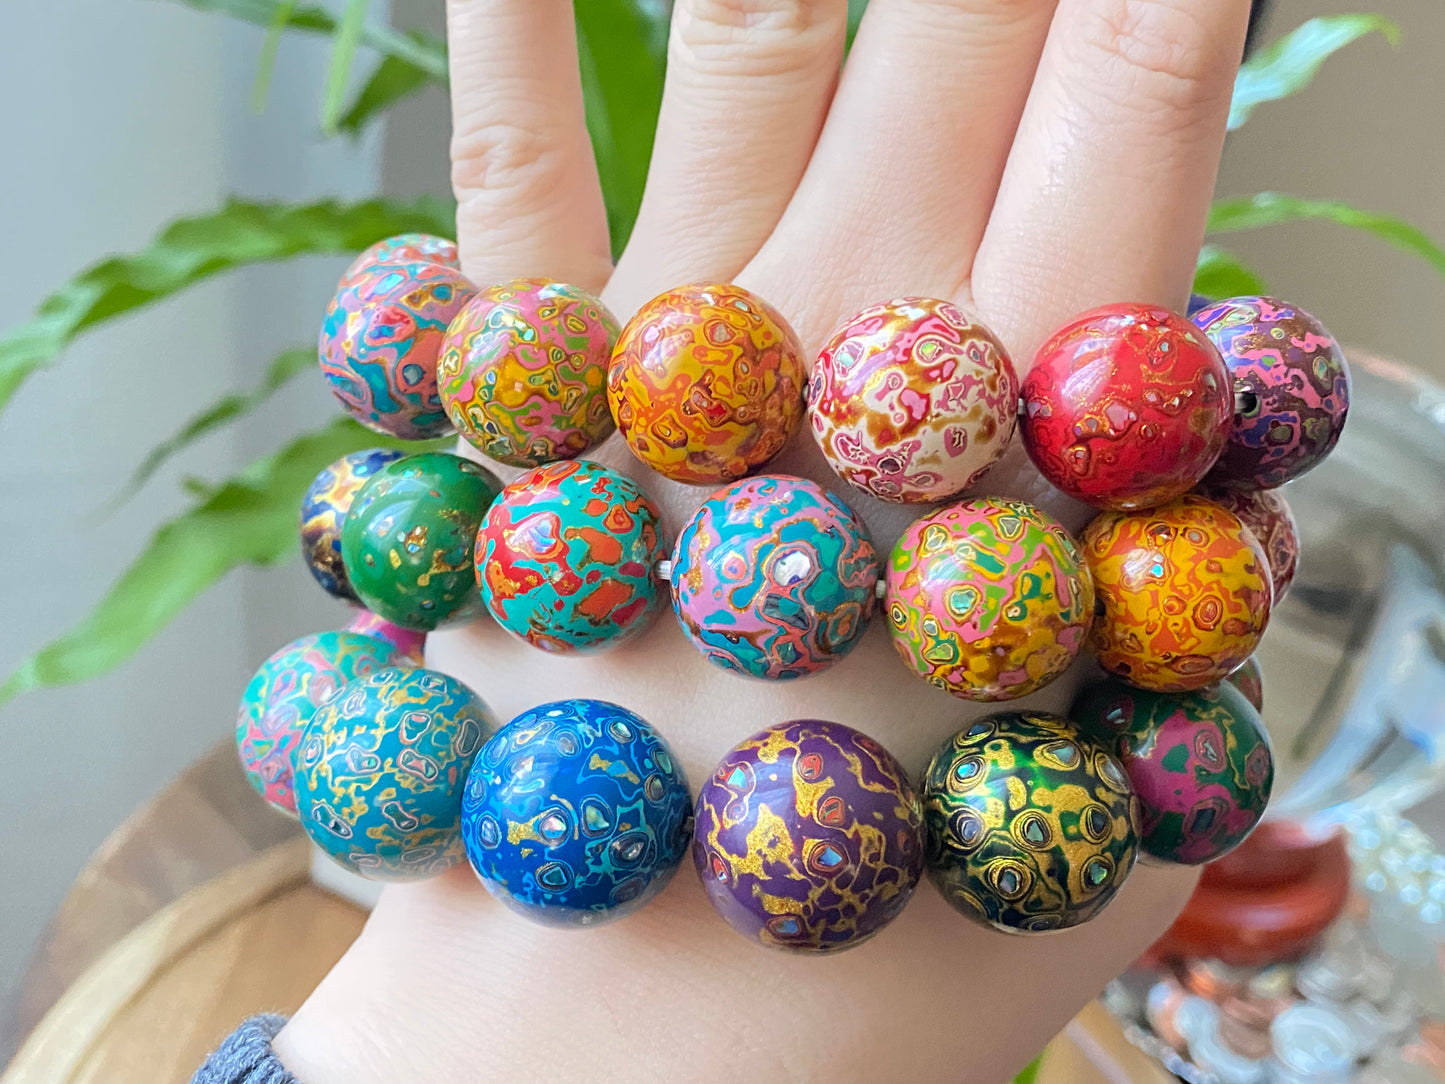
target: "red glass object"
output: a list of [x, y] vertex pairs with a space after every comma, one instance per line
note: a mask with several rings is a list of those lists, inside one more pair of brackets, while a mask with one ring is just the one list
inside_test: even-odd
[[1227, 367], [1214, 345], [1187, 319], [1163, 308], [1138, 304], [1115, 304], [1092, 310], [1058, 330], [1040, 349], [1022, 386], [1023, 408], [1021, 431], [1030, 457], [1044, 476], [1066, 494], [1104, 509], [1129, 510], [1154, 507], [1188, 491], [1208, 473], [1228, 441], [1234, 412], [1233, 392]]

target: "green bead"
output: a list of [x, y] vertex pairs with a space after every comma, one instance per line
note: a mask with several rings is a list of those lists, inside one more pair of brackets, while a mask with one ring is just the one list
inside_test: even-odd
[[471, 461], [447, 453], [425, 453], [402, 458], [378, 470], [357, 493], [342, 529], [342, 556], [348, 579], [363, 605], [385, 619], [406, 628], [428, 630], [473, 619], [484, 610], [473, 567], [473, 548], [480, 525], [502, 485], [492, 473]]

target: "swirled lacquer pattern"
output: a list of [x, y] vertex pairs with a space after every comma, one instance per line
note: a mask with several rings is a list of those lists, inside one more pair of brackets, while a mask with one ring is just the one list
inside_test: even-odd
[[718, 484], [734, 480], [761, 467], [781, 451], [801, 421], [806, 372], [799, 340], [781, 315], [763, 300], [741, 287], [723, 284], [700, 284], [673, 289], [649, 301], [623, 328], [609, 369], [609, 403], [616, 426], [636, 456], [651, 468], [676, 481], [698, 484]]
[[819, 353], [809, 387], [808, 410], [812, 432], [830, 466], [844, 480], [882, 499], [903, 502], [934, 502], [949, 499], [975, 483], [1003, 453], [1014, 435], [1019, 387], [1009, 355], [994, 334], [949, 302], [925, 298], [903, 298], [865, 309], [842, 325]]
[[242, 695], [235, 737], [241, 762], [251, 785], [273, 806], [295, 815], [296, 805], [293, 783], [292, 754], [299, 743], [302, 731], [318, 707], [351, 680], [401, 660], [394, 646], [379, 639], [349, 631], [330, 631], [299, 637], [273, 654], [257, 671]]
[[348, 267], [341, 278], [343, 282], [363, 269], [386, 263], [438, 263], [460, 270], [457, 246], [453, 240], [425, 233], [405, 233], [386, 238], [374, 243], [359, 254]]
[[590, 461], [572, 460], [536, 468], [507, 485], [489, 511], [475, 543], [476, 578], [486, 607], [502, 627], [537, 647], [553, 652], [585, 652], [611, 646], [642, 630], [659, 605], [659, 589], [652, 575], [663, 554], [657, 509], [629, 477]]
[[341, 529], [356, 494], [365, 482], [382, 467], [401, 458], [404, 453], [386, 449], [371, 449], [348, 454], [332, 463], [318, 474], [303, 496], [300, 512], [300, 534], [303, 557], [312, 576], [330, 595], [348, 601], [358, 601], [346, 574], [341, 554]]
[[604, 701], [577, 699], [543, 705], [519, 715], [488, 742], [474, 765], [465, 790], [462, 807], [463, 836], [469, 861], [488, 890], [518, 913], [548, 925], [585, 927], [614, 919], [640, 908], [668, 883], [686, 851], [692, 832], [692, 801], [686, 777], [667, 743], [646, 721], [624, 708]]
[[451, 428], [439, 398], [436, 376], [437, 359], [448, 324], [476, 291], [457, 269], [438, 262], [368, 264], [343, 281], [323, 320], [319, 348], [320, 367], [334, 395], [359, 422], [373, 430], [411, 441], [439, 436]]
[[843, 503], [809, 480], [783, 475], [769, 475], [735, 482], [706, 500], [678, 536], [673, 556], [673, 606], [683, 630], [707, 659], [726, 669], [764, 679], [789, 679], [819, 672], [852, 650], [873, 615], [881, 565], [861, 523]]
[[1048, 684], [1070, 665], [1087, 636], [1094, 611], [1094, 592], [1077, 545], [1060, 523], [1026, 502], [979, 497], [949, 506], [913, 522], [894, 547], [886, 571], [886, 602], [895, 649], [910, 668], [935, 686], [967, 700], [996, 701], [1022, 697]]
[[1279, 606], [1295, 578], [1301, 549], [1297, 523], [1285, 498], [1280, 491], [1211, 486], [1202, 489], [1201, 494], [1221, 505], [1238, 516], [1260, 544], [1268, 561], [1273, 588], [1273, 604]]
[[599, 299], [578, 287], [540, 279], [523, 279], [481, 290], [451, 323], [438, 363], [438, 383], [442, 404], [458, 433], [493, 460], [523, 468], [580, 456], [612, 432], [613, 422], [607, 403], [606, 380], [613, 346], [619, 333], [616, 320]]
[[497, 727], [489, 708], [467, 686], [444, 674], [423, 668], [384, 668], [349, 683], [317, 710], [306, 726], [294, 757], [297, 806], [302, 825], [313, 842], [339, 864], [374, 880], [412, 880], [429, 877], [457, 864], [463, 855], [459, 824], [462, 791], [475, 755]]
[[1193, 865], [1214, 861], [1241, 843], [1264, 813], [1272, 787], [1274, 768], [1269, 742], [1258, 713], [1239, 690], [1226, 682], [1191, 693], [1161, 693], [1138, 689], [1116, 679], [1109, 679], [1083, 693], [1070, 712], [1071, 719], [1116, 754], [1138, 796], [1140, 811], [1140, 845], [1144, 852], [1165, 861]]
[[1114, 755], [1067, 720], [1041, 712], [1002, 713], [977, 720], [943, 744], [927, 768], [921, 792], [925, 823], [927, 869], [943, 897], [961, 913], [1007, 932], [1024, 933], [1066, 928], [1091, 920], [1107, 906], [1132, 870], [1138, 847], [1138, 807], [1127, 776]]
[[898, 761], [869, 737], [841, 724], [805, 719], [773, 726], [742, 742], [723, 758], [698, 794], [692, 858], [713, 907], [743, 936], [767, 946], [806, 952], [830, 952], [861, 944], [898, 915], [911, 897], [922, 870], [921, 812], [917, 795]]
[[1219, 350], [1238, 389], [1248, 396], [1247, 408], [1234, 418], [1228, 442], [1210, 478], [1214, 482], [1253, 488], [1274, 488], [1307, 472], [1331, 452], [1342, 433], [1348, 413], [1351, 385], [1348, 364], [1337, 342], [1319, 321], [1301, 308], [1273, 298], [1252, 296], [1227, 299], [1197, 312], [1192, 319]]
[[361, 607], [345, 627], [344, 631], [370, 636], [390, 644], [398, 654], [398, 665], [407, 662], [420, 666], [423, 662], [426, 637], [425, 632], [401, 627]]
[[1030, 457], [1048, 480], [1069, 495], [1104, 509], [1150, 508], [1188, 491], [1210, 471], [1228, 439], [1234, 406], [1228, 371], [1213, 344], [1188, 320], [1163, 308], [1123, 303], [1092, 310], [1057, 331], [1040, 348], [1022, 387], [1024, 410], [1020, 428]]
[[407, 628], [430, 631], [442, 625], [466, 621], [480, 613], [484, 605], [476, 586], [473, 558], [475, 540], [487, 510], [502, 486], [486, 468], [447, 453], [425, 453], [400, 459], [381, 468], [357, 493], [342, 528], [342, 556], [350, 583], [364, 605], [388, 621]]
[[1240, 691], [1254, 708], [1262, 714], [1264, 702], [1263, 671], [1257, 656], [1251, 656], [1242, 666], [1227, 677], [1226, 681]]
[[1158, 508], [1142, 512], [1101, 514], [1084, 530], [1083, 549], [1102, 609], [1091, 639], [1099, 662], [1106, 670], [1140, 687], [1164, 691], [1190, 691], [1220, 681], [1245, 662], [1255, 649], [1268, 624], [1273, 598], [1269, 567], [1263, 548], [1235, 514], [1203, 497], [1187, 495]]

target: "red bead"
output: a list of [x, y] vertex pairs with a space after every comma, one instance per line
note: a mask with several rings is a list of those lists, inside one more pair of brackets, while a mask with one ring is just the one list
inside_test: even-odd
[[1129, 510], [1154, 507], [1187, 492], [1209, 472], [1228, 440], [1234, 412], [1233, 395], [1227, 367], [1211, 342], [1187, 319], [1162, 308], [1138, 304], [1115, 304], [1090, 311], [1056, 332], [1039, 350], [1022, 388], [1024, 411], [1021, 428], [1027, 452], [1043, 475], [1064, 493], [1104, 509]]

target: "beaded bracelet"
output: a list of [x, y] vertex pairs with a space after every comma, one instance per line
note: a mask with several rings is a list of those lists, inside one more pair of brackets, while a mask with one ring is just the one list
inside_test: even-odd
[[[517, 912], [554, 925], [589, 925], [630, 913], [660, 891], [689, 849], [710, 901], [736, 930], [764, 945], [819, 952], [860, 944], [903, 910], [924, 870], [958, 912], [1011, 933], [1064, 928], [1089, 920], [1110, 902], [1140, 854], [1175, 863], [1208, 863], [1240, 843], [1265, 811], [1274, 775], [1252, 654], [1295, 570], [1299, 534], [1278, 487], [1316, 465], [1337, 442], [1348, 411], [1349, 369], [1333, 337], [1303, 309], [1261, 296], [1203, 305], [1189, 319], [1148, 304], [1109, 305], [1078, 317], [1045, 341], [1021, 386], [1000, 340], [949, 302], [911, 297], [868, 308], [843, 323], [820, 351], [809, 379], [797, 336], [765, 301], [733, 284], [683, 286], [654, 298], [622, 329], [598, 298], [569, 285], [532, 278], [478, 290], [462, 276], [451, 241], [413, 233], [375, 244], [349, 267], [322, 324], [320, 365], [338, 399], [365, 426], [408, 440], [455, 431], [487, 457], [528, 471], [505, 487], [484, 467], [449, 453], [354, 452], [321, 472], [302, 501], [302, 553], [324, 590], [363, 607], [347, 629], [300, 638], [269, 658], [245, 691], [236, 737], [254, 786], [340, 864], [379, 880], [427, 877], [468, 859], [487, 889]], [[424, 632], [488, 614], [513, 635], [554, 654], [598, 651], [639, 632], [661, 606], [665, 587], [683, 633], [711, 663], [751, 679], [796, 680], [838, 663], [856, 644], [881, 603], [899, 658], [923, 679], [961, 699], [999, 703], [1034, 693], [1067, 670], [1087, 641], [1109, 677], [1082, 693], [1067, 718], [1023, 709], [980, 718], [943, 743], [918, 781], [871, 737], [832, 721], [785, 720], [735, 745], [693, 796], [675, 755], [651, 724], [619, 705], [584, 698], [540, 705], [499, 728], [483, 701], [460, 681], [422, 666]], [[823, 455], [840, 480], [885, 501], [931, 504], [882, 561], [850, 507], [816, 482], [762, 471], [806, 419]], [[1025, 501], [963, 496], [998, 461], [1018, 429], [1036, 467], [1061, 492], [1101, 509], [1077, 543], [1058, 521]], [[656, 507], [632, 478], [581, 457], [615, 428], [641, 463], [676, 481], [716, 487], [667, 547]]]

